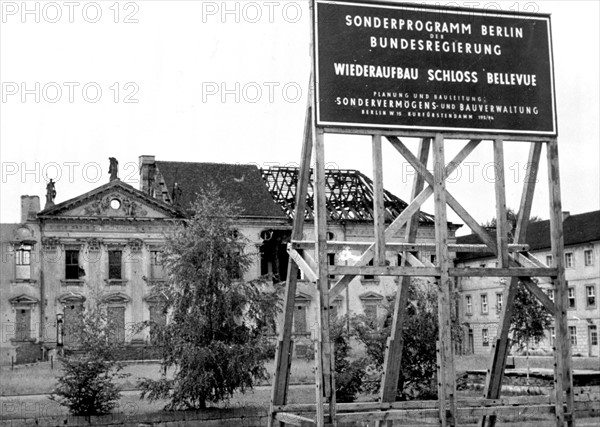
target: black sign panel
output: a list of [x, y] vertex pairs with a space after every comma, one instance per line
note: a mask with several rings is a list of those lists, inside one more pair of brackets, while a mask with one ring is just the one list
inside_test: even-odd
[[317, 126], [326, 127], [346, 127], [376, 129], [392, 129], [542, 135], [557, 135], [549, 16], [500, 13], [496, 11], [438, 8], [393, 4], [380, 4], [345, 1], [314, 0], [314, 47]]

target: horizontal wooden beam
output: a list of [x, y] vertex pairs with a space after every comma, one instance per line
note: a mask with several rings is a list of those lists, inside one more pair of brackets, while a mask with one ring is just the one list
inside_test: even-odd
[[386, 266], [381, 267], [373, 266], [329, 266], [329, 274], [338, 275], [363, 275], [386, 276], [405, 276], [428, 277], [435, 277], [440, 275], [440, 268], [414, 267], [408, 267]]
[[[468, 398], [462, 397], [457, 399], [457, 405], [461, 408], [495, 406], [509, 406], [514, 408], [517, 405], [550, 405], [555, 403], [551, 396], [542, 395], [540, 396], [510, 396], [493, 399], [489, 399], [476, 397]], [[367, 402], [337, 403], [336, 408], [342, 412], [385, 410], [397, 409], [400, 410], [423, 409], [436, 409], [440, 406], [437, 400], [424, 401], [420, 400], [413, 401], [381, 402]], [[274, 412], [314, 412], [316, 404], [288, 404], [290, 405], [274, 406]], [[600, 399], [592, 397], [587, 393], [578, 400], [580, 401], [598, 401]], [[325, 410], [328, 410], [328, 405], [325, 405]]]
[[296, 426], [307, 427], [312, 427], [316, 425], [315, 421], [312, 419], [295, 414], [289, 413], [277, 413], [275, 416], [275, 420], [288, 424]]
[[[411, 252], [426, 251], [435, 251], [436, 247], [436, 243], [413, 243], [391, 242], [386, 242], [386, 249], [389, 251], [407, 251]], [[484, 244], [449, 244], [449, 252], [484, 253], [491, 253], [490, 248]], [[329, 250], [342, 250], [347, 248], [356, 249], [360, 249], [367, 248], [374, 244], [373, 242], [343, 241], [328, 241], [327, 244]], [[313, 250], [315, 246], [315, 241], [298, 241], [294, 240], [291, 244], [294, 249]], [[508, 248], [509, 252], [523, 252], [529, 250], [529, 245], [525, 244], [510, 244]]]
[[[320, 127], [325, 133], [334, 134], [378, 135], [389, 136], [394, 136], [414, 138], [433, 138], [440, 131], [418, 131], [391, 129], [383, 129], [335, 127], [324, 126]], [[507, 141], [536, 142], [546, 142], [555, 137], [551, 136], [518, 135], [506, 134], [480, 133], [465, 133], [443, 132], [445, 141], [454, 139], [458, 140], [469, 139], [489, 140], [500, 139]]]
[[522, 268], [450, 268], [450, 276], [457, 277], [528, 277], [526, 278], [535, 277], [553, 277], [557, 275], [558, 270], [555, 268]]
[[[338, 412], [335, 419], [340, 422], [379, 421], [406, 419], [438, 418], [439, 414], [437, 409], [393, 409], [385, 411], [347, 412]], [[553, 414], [556, 407], [552, 404], [540, 404], [542, 405], [494, 406], [485, 406], [461, 408], [457, 409], [458, 417], [461, 418], [487, 416], [513, 415], [518, 413], [520, 417], [531, 414]]]
[[[336, 275], [363, 275], [386, 276], [436, 277], [440, 275], [440, 269], [437, 267], [419, 267], [385, 266], [381, 267], [373, 266], [344, 266], [337, 265], [329, 267], [329, 274]], [[449, 268], [449, 275], [453, 277], [525, 277], [529, 280], [530, 277], [552, 277], [557, 275], [557, 269], [553, 268], [516, 268]]]

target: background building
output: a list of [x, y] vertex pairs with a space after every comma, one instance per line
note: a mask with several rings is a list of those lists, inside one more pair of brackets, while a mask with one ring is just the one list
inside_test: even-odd
[[[598, 331], [600, 324], [600, 306], [598, 302], [598, 291], [600, 287], [600, 210], [571, 216], [567, 211], [563, 215], [563, 222], [565, 249], [565, 271], [568, 288], [568, 310], [567, 317], [573, 356], [599, 356]], [[496, 336], [505, 285], [511, 281], [507, 278], [457, 278], [457, 288], [460, 294], [459, 317], [465, 332], [465, 342], [464, 351], [468, 353], [483, 354], [488, 353]], [[549, 220], [530, 223], [525, 244], [529, 244], [531, 253], [538, 259], [548, 265], [552, 264]], [[461, 253], [454, 262], [460, 267], [494, 267], [496, 260], [491, 254], [471, 254]], [[538, 343], [532, 343], [533, 347], [551, 353], [556, 331], [552, 326], [547, 332], [546, 339]], [[546, 291], [552, 301], [554, 298], [554, 290], [547, 278], [539, 278], [539, 286]], [[457, 244], [481, 243], [476, 235], [457, 237]]]

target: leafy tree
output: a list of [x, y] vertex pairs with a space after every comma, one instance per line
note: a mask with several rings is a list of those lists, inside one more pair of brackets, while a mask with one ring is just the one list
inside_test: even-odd
[[[398, 386], [398, 399], [402, 400], [423, 399], [433, 399], [437, 394], [436, 380], [437, 360], [436, 343], [438, 339], [438, 311], [437, 288], [429, 283], [413, 279], [409, 288], [409, 295], [403, 327], [403, 336], [404, 342], [402, 354], [402, 363]], [[386, 344], [391, 332], [393, 309], [393, 303], [385, 306], [387, 312], [383, 322], [369, 319], [362, 315], [355, 316], [353, 320], [354, 331], [359, 341], [365, 345], [367, 356], [375, 369], [381, 374], [384, 361]], [[455, 342], [461, 340], [461, 332], [454, 312], [452, 322], [452, 335]], [[373, 381], [370, 391], [377, 392], [380, 381]]]
[[526, 353], [527, 379], [529, 382], [529, 349], [531, 341], [538, 341], [544, 338], [545, 332], [552, 324], [552, 316], [540, 302], [519, 282], [514, 301], [510, 330], [513, 342], [519, 351], [525, 349]]
[[330, 319], [330, 338], [334, 345], [334, 354], [336, 381], [336, 402], [353, 402], [357, 394], [361, 392], [363, 387], [363, 372], [368, 361], [364, 358], [360, 358], [356, 360], [351, 360], [350, 334], [348, 332], [346, 326], [345, 318], [338, 317]]
[[[236, 390], [244, 391], [252, 387], [257, 379], [266, 379], [267, 373], [264, 364], [269, 355], [265, 332], [271, 327], [279, 307], [277, 292], [263, 281], [244, 282], [241, 278], [251, 264], [253, 255], [245, 252], [246, 240], [234, 229], [239, 210], [236, 206], [225, 201], [213, 185], [198, 195], [192, 207], [194, 215], [177, 229], [167, 240], [163, 258], [169, 281], [154, 287], [154, 293], [164, 296], [164, 309], [170, 314], [166, 325], [152, 325], [156, 342], [161, 350], [163, 376], [158, 380], [145, 379], [140, 382], [142, 397], [152, 400], [164, 398], [171, 399], [165, 409], [203, 409], [209, 403], [229, 399]], [[169, 368], [174, 368], [174, 378], [167, 378], [166, 373]], [[149, 321], [142, 326], [151, 326]]]
[[[508, 223], [509, 225], [508, 236], [510, 240], [514, 239], [514, 234], [518, 217], [518, 213], [512, 208], [508, 207], [506, 211]], [[481, 224], [484, 227], [497, 227], [497, 220], [494, 216], [491, 220]], [[543, 220], [539, 217], [535, 216], [531, 216], [529, 220], [531, 222], [539, 222]]]
[[58, 378], [58, 385], [49, 398], [68, 408], [70, 413], [74, 415], [98, 415], [108, 413], [117, 406], [120, 396], [120, 390], [116, 383], [117, 379], [130, 375], [121, 373], [123, 365], [117, 361], [117, 353], [119, 346], [111, 332], [111, 325], [101, 304], [101, 297], [96, 297], [93, 301], [92, 305], [88, 306], [81, 319], [80, 328], [77, 332], [79, 347], [77, 351], [72, 351], [61, 358], [63, 374]]

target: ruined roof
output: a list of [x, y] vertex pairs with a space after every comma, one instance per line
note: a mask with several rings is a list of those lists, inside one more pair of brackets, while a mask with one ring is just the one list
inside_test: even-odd
[[[600, 210], [580, 214], [570, 215], [563, 222], [564, 245], [567, 246], [587, 243], [600, 240]], [[529, 245], [531, 251], [547, 249], [551, 248], [550, 233], [550, 220], [529, 223], [525, 243]], [[456, 261], [464, 261], [495, 256], [491, 253], [459, 253]], [[457, 237], [457, 244], [478, 244], [483, 243], [475, 233], [469, 235]], [[495, 232], [492, 231], [493, 236], [495, 239]]]
[[185, 209], [189, 209], [196, 197], [196, 194], [212, 183], [219, 189], [223, 198], [228, 202], [237, 204], [242, 210], [242, 216], [287, 219], [280, 206], [273, 201], [262, 180], [260, 171], [255, 165], [207, 163], [161, 161], [155, 161], [158, 171], [164, 180], [168, 191], [172, 195], [175, 183], [180, 187], [181, 193], [178, 205]]
[[[373, 210], [373, 184], [372, 180], [357, 170], [325, 169], [327, 209], [331, 220], [336, 221], [359, 221], [370, 222], [374, 221]], [[295, 167], [272, 167], [262, 170], [262, 176], [272, 197], [283, 209], [289, 218], [293, 220], [295, 207], [299, 168]], [[385, 221], [390, 223], [409, 205], [388, 191], [384, 191]], [[306, 220], [312, 220], [314, 207], [313, 197], [312, 170], [308, 190], [306, 216]], [[419, 218], [421, 223], [434, 223], [434, 216], [421, 212]]]

